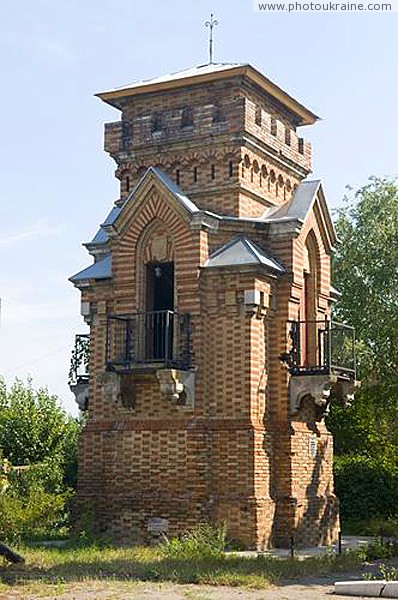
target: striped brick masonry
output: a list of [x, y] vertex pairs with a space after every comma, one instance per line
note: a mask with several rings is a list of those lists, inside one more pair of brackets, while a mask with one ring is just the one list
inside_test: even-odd
[[[96, 533], [110, 536], [117, 542], [151, 542], [153, 523], [161, 523], [169, 535], [176, 535], [201, 522], [226, 523], [229, 536], [249, 547], [287, 546], [294, 535], [297, 544], [331, 543], [339, 530], [338, 502], [334, 494], [332, 468], [333, 440], [324, 423], [330, 389], [335, 399], [337, 382], [346, 392], [347, 382], [325, 373], [315, 394], [312, 376], [293, 376], [282, 356], [291, 352], [290, 320], [328, 318], [331, 304], [330, 262], [335, 236], [320, 182], [304, 181], [311, 170], [311, 146], [296, 133], [299, 126], [314, 123], [317, 117], [249, 65], [208, 65], [98, 95], [121, 112], [121, 120], [105, 125], [105, 149], [117, 164], [116, 176], [120, 181], [120, 197], [93, 240], [86, 245], [95, 263], [70, 279], [81, 292], [85, 319], [90, 325], [90, 354], [87, 423], [80, 437], [77, 514], [81, 524], [89, 520]], [[171, 326], [154, 324], [157, 312], [172, 314]], [[291, 398], [292, 380], [300, 378], [300, 394]], [[311, 331], [307, 343], [311, 353]]]

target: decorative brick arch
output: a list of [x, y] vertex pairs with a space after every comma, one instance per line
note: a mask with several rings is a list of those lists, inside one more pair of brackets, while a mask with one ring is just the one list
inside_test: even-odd
[[311, 228], [308, 233], [304, 242], [303, 270], [308, 273], [312, 281], [313, 289], [314, 303], [315, 305], [314, 312], [316, 312], [317, 301], [320, 291], [320, 279], [319, 275], [321, 270], [320, 250], [316, 235], [313, 229]]
[[301, 327], [301, 337], [302, 359], [309, 362], [309, 364], [316, 364], [316, 356], [317, 350], [315, 341], [317, 336], [317, 331], [318, 327], [317, 323], [319, 299], [320, 259], [319, 248], [314, 230], [310, 229], [305, 240], [303, 248], [302, 275], [302, 286], [300, 302], [300, 320], [306, 322]]
[[147, 287], [146, 276], [146, 266], [150, 263], [157, 262], [161, 263], [163, 262], [167, 263], [174, 262], [175, 252], [175, 246], [173, 237], [167, 224], [156, 216], [143, 230], [137, 241], [135, 258], [136, 280], [136, 302], [140, 310], [146, 310], [146, 291]]

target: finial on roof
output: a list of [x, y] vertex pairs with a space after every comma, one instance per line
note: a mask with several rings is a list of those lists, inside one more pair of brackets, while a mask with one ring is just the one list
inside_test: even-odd
[[213, 13], [211, 13], [210, 20], [205, 22], [205, 26], [210, 28], [209, 45], [209, 64], [213, 64], [213, 27], [219, 24], [217, 20], [212, 17], [214, 17]]

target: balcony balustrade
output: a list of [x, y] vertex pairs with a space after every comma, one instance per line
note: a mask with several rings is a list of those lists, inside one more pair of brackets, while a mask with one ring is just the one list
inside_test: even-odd
[[328, 320], [315, 320], [313, 321], [290, 321], [290, 332], [291, 348], [284, 358], [288, 364], [291, 375], [313, 375], [332, 374], [355, 381], [356, 370], [355, 359], [355, 331], [353, 327]]
[[126, 315], [109, 315], [107, 325], [106, 358], [106, 369], [126, 372], [145, 367], [152, 366], [158, 368], [189, 369], [191, 365], [191, 346], [190, 319], [188, 314], [182, 314], [169, 310], [142, 312]]
[[70, 387], [77, 384], [88, 383], [89, 375], [89, 365], [90, 343], [90, 334], [77, 334], [75, 337], [75, 344], [72, 352], [68, 380]]

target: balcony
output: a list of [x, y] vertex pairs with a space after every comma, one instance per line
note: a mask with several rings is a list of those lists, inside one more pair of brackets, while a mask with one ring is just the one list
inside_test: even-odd
[[68, 381], [70, 389], [74, 393], [76, 402], [81, 410], [86, 410], [88, 406], [89, 374], [90, 340], [89, 334], [77, 334], [75, 337], [75, 344], [72, 353]]
[[324, 375], [333, 374], [346, 379], [355, 380], [356, 369], [355, 360], [355, 331], [353, 327], [327, 320], [311, 321], [290, 321], [291, 348], [286, 357], [290, 373], [295, 376], [306, 375]]
[[89, 362], [90, 338], [89, 334], [77, 334], [75, 337], [75, 344], [71, 356], [70, 371], [69, 369], [68, 382], [70, 386], [78, 383], [84, 383], [88, 382], [89, 376], [89, 370], [88, 372]]
[[355, 332], [352, 327], [325, 319], [310, 321], [290, 321], [290, 336], [291, 346], [289, 351], [280, 357], [289, 366], [289, 371], [292, 376], [289, 386], [290, 412], [292, 416], [299, 415], [305, 399], [312, 398], [314, 405], [314, 417], [317, 421], [322, 419], [329, 411], [330, 403], [335, 400], [344, 406], [349, 405], [353, 399], [355, 391], [359, 384], [356, 380], [355, 353]]
[[188, 370], [191, 366], [191, 343], [190, 318], [188, 314], [183, 315], [170, 310], [141, 312], [127, 315], [112, 315], [108, 317], [107, 328], [106, 355], [106, 366], [109, 371], [126, 372], [136, 371], [142, 369], [173, 369]]

